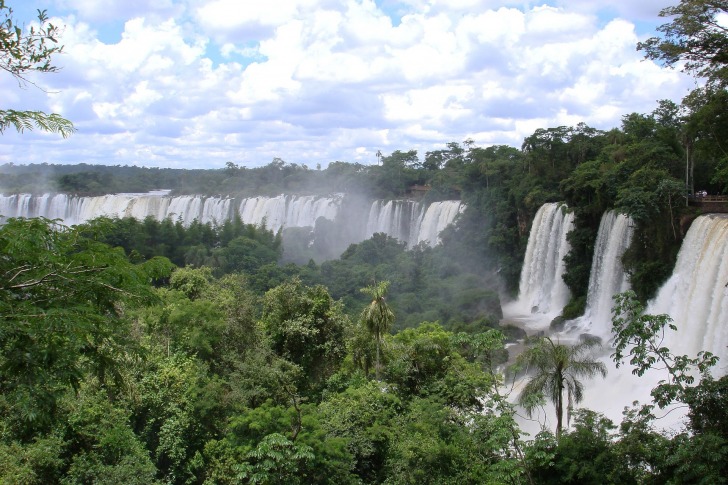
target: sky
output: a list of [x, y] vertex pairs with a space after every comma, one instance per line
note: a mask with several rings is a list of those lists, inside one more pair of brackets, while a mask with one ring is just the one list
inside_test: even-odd
[[275, 158], [313, 168], [337, 161], [376, 164], [376, 154], [416, 149], [422, 161], [427, 151], [443, 149], [447, 143], [472, 139], [477, 146], [508, 145], [519, 147], [536, 129], [583, 123], [602, 130], [619, 127], [624, 114], [652, 112], [661, 98], [679, 102], [696, 84], [681, 72], [648, 62], [636, 48], [637, 42], [655, 34], [655, 28], [666, 21], [657, 13], [678, 0], [564, 0], [542, 1], [476, 0], [7, 0], [16, 21], [29, 27], [38, 9], [46, 9], [54, 24], [63, 26], [63, 53], [53, 59], [60, 72], [31, 76], [34, 85], [21, 86], [9, 75], [0, 72], [1, 108], [57, 112], [73, 122], [78, 131], [69, 138], [35, 131], [18, 134], [8, 129], [0, 138], [0, 163], [78, 163], [183, 168], [221, 168], [228, 162], [247, 167], [263, 166]]

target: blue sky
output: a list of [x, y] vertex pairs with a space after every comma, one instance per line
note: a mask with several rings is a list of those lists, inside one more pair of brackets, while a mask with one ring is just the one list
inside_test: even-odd
[[7, 133], [0, 136], [0, 163], [91, 163], [216, 169], [229, 161], [247, 166], [261, 166], [277, 157], [291, 163], [325, 166], [333, 160], [375, 164], [377, 152], [417, 149], [421, 156], [452, 141], [474, 140], [478, 146], [505, 144], [520, 147], [524, 137], [539, 128], [582, 123], [605, 130], [619, 125], [623, 114], [653, 111], [659, 98], [679, 101], [695, 85], [692, 79], [644, 60], [634, 46], [663, 22], [657, 12], [673, 2], [658, 0], [556, 0], [548, 2], [489, 0], [72, 0], [8, 0], [17, 21], [31, 22], [37, 9], [47, 9], [56, 24], [63, 25], [64, 54], [54, 59], [61, 72], [32, 77], [37, 86], [19, 87], [10, 76], [0, 74], [4, 108], [56, 111], [74, 122], [79, 131], [67, 140], [41, 132]]

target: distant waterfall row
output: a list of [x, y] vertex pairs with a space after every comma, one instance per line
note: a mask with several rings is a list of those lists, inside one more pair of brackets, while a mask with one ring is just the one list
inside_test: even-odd
[[[282, 228], [314, 227], [319, 217], [334, 222], [339, 215], [344, 195], [325, 197], [280, 195], [276, 197], [253, 197], [240, 200], [222, 197], [188, 196], [167, 196], [164, 191], [146, 194], [118, 194], [93, 197], [80, 197], [62, 194], [36, 196], [28, 194], [0, 196], [0, 222], [7, 217], [43, 217], [63, 220], [66, 225], [79, 224], [100, 216], [117, 217], [133, 217], [141, 220], [149, 216], [159, 220], [168, 219], [179, 220], [186, 226], [196, 220], [203, 223], [221, 223], [232, 218], [236, 212], [244, 223], [260, 225], [265, 222], [267, 228], [276, 231]], [[376, 232], [383, 232], [412, 246], [423, 241], [434, 246], [438, 241], [439, 233], [452, 222], [463, 207], [459, 201], [434, 202], [428, 205], [413, 201], [372, 201], [367, 220], [358, 221], [363, 231], [358, 231], [358, 240], [366, 239]]]
[[438, 241], [439, 235], [455, 218], [464, 207], [457, 201], [450, 201], [434, 202], [427, 207], [415, 201], [393, 200], [395, 201], [376, 201], [372, 204], [367, 221], [365, 238], [370, 238], [374, 233], [383, 232], [412, 246], [425, 242], [433, 245]]

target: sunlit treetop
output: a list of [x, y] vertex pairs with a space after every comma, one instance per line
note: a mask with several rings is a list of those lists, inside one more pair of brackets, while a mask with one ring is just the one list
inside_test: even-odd
[[684, 62], [683, 70], [693, 75], [706, 78], [712, 84], [724, 86], [728, 81], [728, 24], [722, 23], [722, 17], [728, 16], [728, 0], [682, 0], [678, 5], [665, 8], [660, 12], [660, 16], [672, 18], [671, 22], [662, 25], [656, 29], [663, 35], [649, 38], [644, 42], [638, 43], [638, 50], [644, 51], [646, 58], [671, 66]]

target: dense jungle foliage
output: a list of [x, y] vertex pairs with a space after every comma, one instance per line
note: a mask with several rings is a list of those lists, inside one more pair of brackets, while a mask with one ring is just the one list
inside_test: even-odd
[[[711, 355], [675, 356], [659, 344], [666, 318], [644, 314], [643, 303], [670, 274], [683, 235], [698, 210], [686, 203], [697, 189], [720, 194], [728, 190], [728, 161], [722, 145], [728, 134], [724, 55], [703, 55], [724, 45], [698, 28], [728, 9], [724, 2], [684, 1], [664, 13], [673, 19], [658, 37], [640, 45], [649, 57], [671, 64], [683, 59], [709, 81], [678, 104], [662, 100], [651, 114], [625, 114], [621, 126], [605, 132], [583, 125], [538, 129], [519, 148], [452, 142], [420, 159], [416, 151], [396, 151], [370, 166], [335, 161], [322, 170], [277, 160], [262, 168], [243, 168], [231, 162], [220, 171], [57, 165], [0, 167], [2, 192], [57, 191], [87, 195], [168, 188], [177, 193], [245, 195], [354, 192], [377, 198], [406, 198], [412, 185], [430, 185], [426, 201], [461, 198], [468, 207], [435, 247], [407, 247], [382, 233], [350, 247], [337, 260], [299, 265], [287, 262], [281, 235], [234, 219], [218, 225], [154, 220], [100, 219], [75, 227], [61, 227], [57, 221], [12, 219], [0, 228], [0, 482], [29, 484], [152, 483], [186, 484], [507, 483], [726, 483], [728, 479], [728, 377], [713, 379], [706, 371], [717, 362]], [[574, 296], [563, 316], [577, 316], [583, 309], [596, 233], [602, 213], [612, 208], [631, 216], [637, 232], [624, 261], [636, 294], [622, 294], [615, 324], [616, 357], [641, 372], [661, 361], [669, 375], [653, 392], [653, 402], [627, 409], [619, 425], [588, 409], [574, 409], [571, 424], [530, 437], [521, 432], [502, 363], [508, 358], [505, 341], [521, 336], [516, 329], [501, 327], [499, 294], [516, 291], [530, 223], [538, 207], [549, 201], [565, 201], [576, 216], [565, 278]], [[576, 362], [568, 348], [541, 340], [524, 354], [548, 377]], [[671, 403], [688, 408], [687, 428], [671, 434], [657, 432], [656, 411]], [[554, 394], [534, 384], [534, 395], [521, 396], [525, 407], [562, 399], [561, 383]]]

